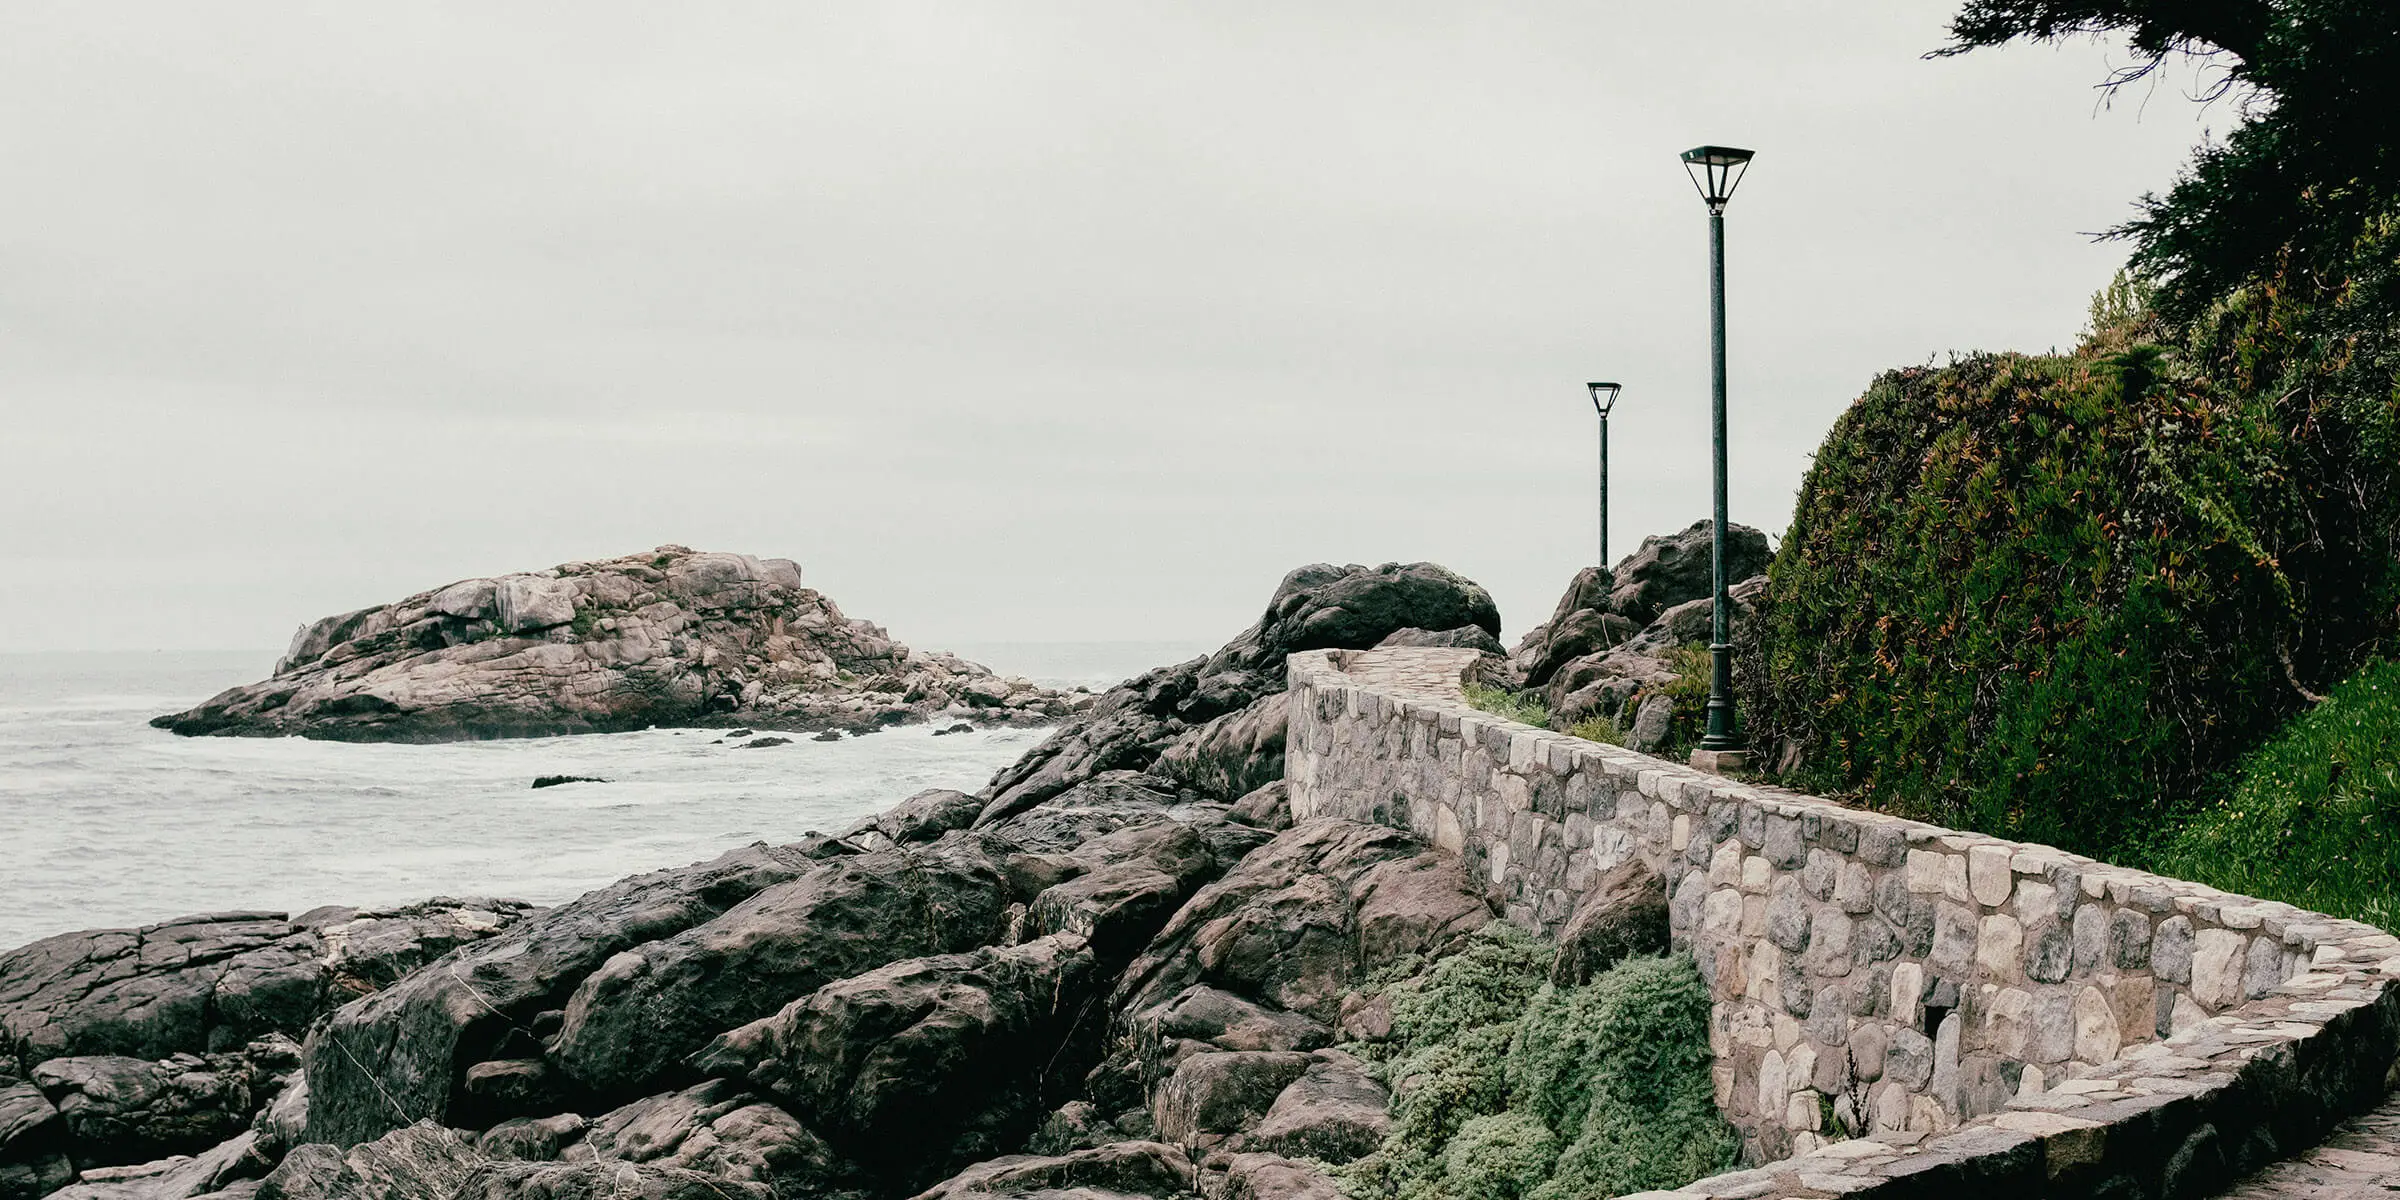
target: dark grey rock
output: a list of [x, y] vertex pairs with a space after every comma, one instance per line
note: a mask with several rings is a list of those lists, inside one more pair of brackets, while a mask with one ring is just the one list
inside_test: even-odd
[[1585, 983], [1627, 957], [1665, 952], [1670, 943], [1668, 901], [1663, 878], [1637, 861], [1622, 864], [1591, 884], [1558, 935], [1558, 946], [1549, 975], [1554, 984], [1573, 987]]
[[1244, 1149], [1331, 1163], [1350, 1162], [1376, 1150], [1392, 1130], [1386, 1111], [1390, 1096], [1357, 1059], [1337, 1050], [1318, 1051], [1303, 1075], [1279, 1092], [1265, 1114], [1240, 1140]]
[[446, 1118], [470, 1066], [488, 1059], [520, 1056], [505, 1052], [522, 1024], [559, 1005], [570, 989], [611, 956], [714, 917], [764, 888], [796, 877], [814, 864], [796, 849], [752, 846], [694, 866], [633, 877], [510, 926], [502, 935], [454, 951], [439, 970], [412, 973], [390, 987], [346, 1005], [309, 1039], [305, 1068], [309, 1087], [309, 1140], [345, 1145], [366, 1141], [420, 1118]]
[[721, 1035], [696, 1057], [694, 1064], [707, 1073], [740, 1079], [767, 1093], [851, 1158], [890, 1178], [921, 1185], [964, 1162], [1019, 1146], [1090, 1060], [1066, 1046], [1079, 1027], [1096, 1036], [1105, 1023], [1093, 1009], [1101, 985], [1096, 959], [1082, 938], [1062, 933], [1017, 946], [907, 960], [827, 985], [776, 1014]]
[[568, 1079], [603, 1096], [637, 1094], [656, 1084], [676, 1082], [680, 1061], [718, 1033], [774, 1013], [797, 995], [900, 959], [967, 950], [999, 939], [1013, 894], [1001, 865], [972, 840], [951, 840], [928, 847], [892, 847], [820, 862], [799, 877], [772, 884], [708, 920], [613, 955], [580, 982], [566, 1002], [564, 1022], [548, 1058]]
[[986, 790], [991, 798], [979, 824], [990, 824], [1107, 770], [1144, 770], [1185, 733], [1287, 687], [1286, 656], [1310, 648], [1369, 648], [1396, 631], [1409, 628], [1450, 629], [1473, 625], [1497, 634], [1499, 613], [1484, 589], [1432, 563], [1375, 567], [1311, 565], [1285, 575], [1259, 621], [1211, 656], [1153, 670], [1106, 693], [1018, 761], [995, 775]]

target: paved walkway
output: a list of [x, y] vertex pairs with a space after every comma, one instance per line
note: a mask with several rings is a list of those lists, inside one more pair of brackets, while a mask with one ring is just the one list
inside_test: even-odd
[[2274, 1164], [2224, 1192], [2220, 1200], [2355, 1200], [2400, 1197], [2400, 1094], [2396, 1094], [2381, 1107], [2342, 1125], [2321, 1145], [2301, 1157]]

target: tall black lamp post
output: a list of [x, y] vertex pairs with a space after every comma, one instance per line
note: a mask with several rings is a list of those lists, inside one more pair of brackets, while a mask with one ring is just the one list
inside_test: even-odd
[[1703, 145], [1683, 153], [1681, 159], [1709, 209], [1711, 242], [1711, 291], [1713, 383], [1712, 416], [1714, 470], [1712, 666], [1711, 688], [1706, 710], [1706, 728], [1694, 764], [1721, 770], [1745, 766], [1742, 741], [1736, 732], [1731, 683], [1731, 655], [1725, 549], [1728, 518], [1726, 412], [1726, 332], [1724, 266], [1724, 210], [1753, 156], [1752, 150]]
[[1608, 546], [1609, 522], [1609, 482], [1608, 419], [1621, 391], [1621, 385], [1614, 382], [1591, 382], [1586, 384], [1599, 419], [1598, 461], [1599, 465], [1598, 484], [1599, 553], [1598, 564], [1605, 571], [1610, 565]]

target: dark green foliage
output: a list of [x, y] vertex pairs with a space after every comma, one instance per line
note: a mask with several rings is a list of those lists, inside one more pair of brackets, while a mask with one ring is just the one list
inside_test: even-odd
[[1555, 1137], [1542, 1121], [1526, 1113], [1513, 1110], [1474, 1119], [1466, 1124], [1444, 1150], [1442, 1166], [1443, 1190], [1451, 1196], [1481, 1200], [1522, 1200], [1548, 1179], [1559, 1148]]
[[[1511, 1078], [1542, 1079], [1542, 1088], [1517, 1100], [1540, 1114], [1566, 1145], [1547, 1184], [1533, 1193], [1534, 1200], [1568, 1200], [1674, 1187], [1732, 1166], [1740, 1153], [1740, 1138], [1715, 1108], [1707, 1034], [1710, 1006], [1707, 989], [1687, 957], [1630, 958], [1586, 987], [1569, 991], [1564, 1005], [1540, 1005], [1523, 1020], [1511, 1057]], [[1536, 1029], [1552, 1012], [1566, 1018], [1573, 1037], [1546, 1036]], [[1577, 1070], [1559, 1051], [1581, 1041]]]
[[2210, 323], [2161, 346], [2166, 331], [2129, 286], [2103, 296], [2088, 345], [2070, 357], [1989, 356], [1884, 374], [1835, 425], [1807, 478], [1758, 619], [1740, 632], [1737, 678], [1755, 744], [1799, 749], [1804, 762], [1790, 782], [1954, 825], [2137, 858], [2231, 761], [2400, 627], [2400, 389], [2348, 339], [2312, 338], [2294, 331], [2308, 310], [2263, 284], [2216, 306]]
[[1507, 923], [1495, 921], [1476, 934], [1462, 951], [1437, 962], [1421, 976], [1391, 988], [1392, 1038], [1408, 1053], [1458, 1039], [1466, 1031], [1515, 1020], [1538, 989], [1554, 952], [1544, 943]]
[[[2328, 297], [2349, 286], [2351, 253], [2359, 237], [2400, 202], [2400, 8], [2389, 0], [1969, 0], [1953, 22], [1949, 55], [2023, 39], [2042, 41], [2113, 32], [2125, 34], [2142, 61], [2107, 80], [2110, 87], [2132, 83], [2182, 55], [2199, 61], [2205, 100], [2231, 95], [2242, 118], [2225, 141], [2204, 146], [2167, 196], [2145, 196], [2142, 216], [2116, 232], [2136, 240], [2136, 268], [2164, 282], [2163, 308], [2178, 320], [2195, 316], [2253, 279], [2280, 276], [2312, 298]], [[2388, 288], [2366, 299], [2386, 325], [2400, 310]]]
[[1713, 1107], [1706, 991], [1688, 958], [1639, 958], [1626, 961], [1584, 987], [1561, 990], [1544, 982], [1551, 949], [1512, 928], [1495, 922], [1465, 951], [1393, 991], [1395, 1056], [1384, 1071], [1394, 1090], [1394, 1132], [1378, 1152], [1337, 1170], [1346, 1192], [1363, 1200], [1567, 1200], [1678, 1185], [1732, 1165], [1739, 1139]]
[[2185, 827], [2161, 859], [2162, 870], [2238, 893], [2274, 899], [2400, 931], [2400, 663], [2380, 663], [2364, 669], [2243, 762], [2233, 793]]

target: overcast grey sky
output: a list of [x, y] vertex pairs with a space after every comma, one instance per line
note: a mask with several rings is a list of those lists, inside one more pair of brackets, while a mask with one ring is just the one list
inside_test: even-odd
[[0, 20], [0, 649], [279, 647], [301, 621], [467, 577], [668, 543], [794, 558], [837, 603], [919, 645], [1011, 639], [1223, 639], [1255, 616], [1281, 572], [1307, 561], [1439, 560], [1492, 589], [1515, 636], [1592, 555], [1593, 420], [1580, 382], [1614, 376], [1628, 385], [1615, 427], [1615, 548], [1705, 515], [1707, 498], [1706, 217], [1674, 155], [1703, 141], [1756, 147], [1760, 157], [1729, 211], [1734, 519], [1781, 532], [1810, 450], [1876, 371], [1952, 350], [2066, 346], [2124, 250], [2085, 239], [2170, 180], [2210, 119], [2174, 89], [2099, 110], [2091, 86], [2125, 51], [2096, 43], [1928, 61], [1952, 0], [1728, 0], [1722, 3], [1126, 3], [292, 4], [11, 2]]

